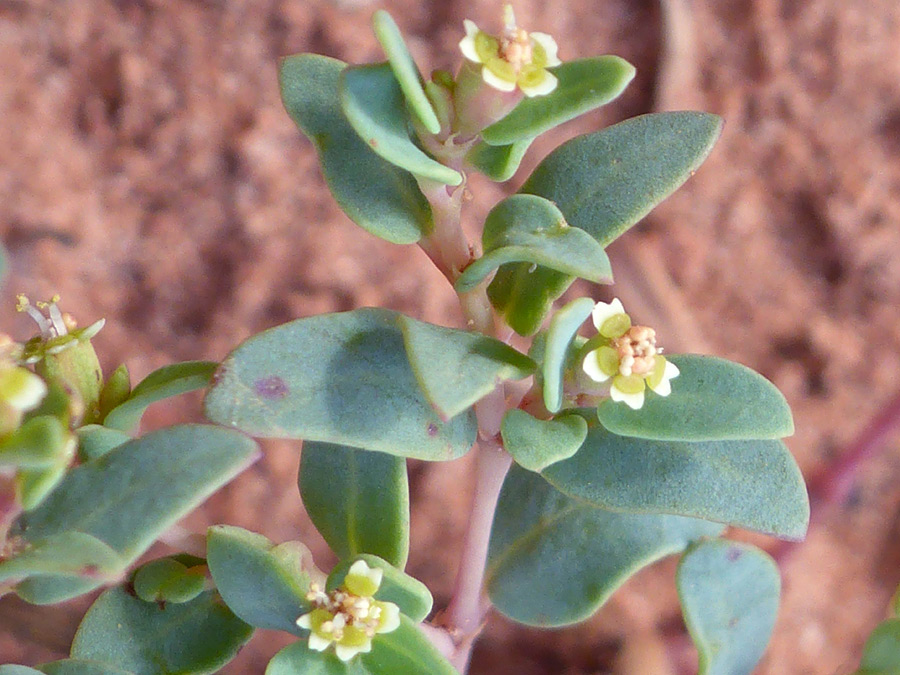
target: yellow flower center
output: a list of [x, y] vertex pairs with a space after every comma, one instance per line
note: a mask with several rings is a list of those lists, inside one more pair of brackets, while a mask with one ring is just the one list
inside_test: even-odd
[[654, 329], [644, 326], [631, 326], [624, 335], [613, 340], [612, 345], [619, 357], [619, 373], [623, 376], [627, 377], [632, 375], [645, 376], [653, 372], [657, 364], [656, 358], [658, 351], [656, 345], [656, 334]]

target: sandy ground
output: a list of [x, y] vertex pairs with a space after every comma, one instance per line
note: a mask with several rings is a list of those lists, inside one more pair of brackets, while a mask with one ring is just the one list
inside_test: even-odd
[[[310, 50], [357, 63], [382, 58], [368, 26], [373, 4], [316, 0], [0, 0], [0, 230], [12, 267], [0, 321], [22, 337], [29, 328], [12, 313], [12, 292], [62, 293], [66, 309], [84, 320], [109, 320], [96, 342], [107, 369], [125, 360], [137, 377], [174, 360], [218, 359], [247, 335], [296, 317], [369, 305], [399, 309], [433, 322], [458, 323], [453, 296], [419, 251], [379, 242], [345, 220], [324, 189], [312, 150], [280, 107], [275, 75], [278, 56]], [[542, 156], [566, 138], [651, 110], [697, 108], [724, 115], [727, 129], [709, 161], [686, 186], [611, 250], [620, 294], [642, 322], [658, 326], [670, 351], [715, 352], [763, 372], [785, 392], [796, 414], [797, 434], [789, 443], [807, 477], [826, 469], [893, 396], [900, 380], [900, 228], [900, 9], [895, 0], [574, 0], [518, 1], [520, 23], [556, 35], [563, 59], [614, 52], [636, 64], [639, 76], [618, 103], [554, 131], [538, 143], [509, 187], [474, 181], [473, 218], [518, 184]], [[853, 671], [866, 635], [881, 618], [900, 577], [900, 463], [896, 436], [861, 471], [848, 500], [819, 510], [809, 538], [782, 559], [785, 589], [778, 631], [759, 674], [833, 675]], [[472, 673], [584, 675], [611, 672], [617, 655], [650, 652], [665, 635], [672, 664], [690, 664], [691, 653], [680, 634], [671, 560], [631, 580], [595, 618], [578, 628], [550, 633], [523, 629], [497, 618], [479, 644]], [[296, 492], [297, 447], [270, 442], [265, 458], [185, 521], [197, 533], [214, 521], [242, 525], [278, 540], [303, 538], [326, 566], [329, 556], [302, 512]], [[469, 490], [469, 463], [464, 459], [449, 465], [413, 465], [413, 540], [410, 572], [433, 588], [438, 608], [447, 602]], [[389, 0], [383, 5], [396, 16], [424, 70], [455, 65], [463, 17], [491, 26], [499, 7], [487, 2]], [[34, 663], [63, 656], [85, 601], [35, 610], [7, 597], [0, 601], [0, 662]], [[261, 634], [226, 673], [259, 673], [284, 638]], [[197, 398], [152, 410], [147, 429], [197, 416]], [[664, 666], [630, 666], [619, 671], [665, 674]], [[772, 549], [776, 542], [755, 536], [752, 541]]]

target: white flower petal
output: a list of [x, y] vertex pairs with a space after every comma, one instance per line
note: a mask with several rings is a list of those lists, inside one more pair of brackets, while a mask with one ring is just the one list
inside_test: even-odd
[[645, 395], [643, 391], [635, 394], [631, 394], [623, 392], [613, 385], [610, 390], [610, 396], [613, 401], [619, 402], [623, 402], [634, 410], [638, 410], [643, 406]]
[[388, 633], [397, 629], [400, 625], [400, 613], [399, 608], [395, 603], [386, 602], [381, 605], [382, 612], [381, 617], [381, 624], [377, 630], [377, 633]]
[[482, 78], [488, 85], [500, 91], [506, 92], [510, 92], [514, 91], [516, 87], [516, 83], [505, 80], [497, 76], [485, 66], [482, 69]]
[[583, 361], [582, 366], [583, 371], [594, 381], [600, 383], [607, 381], [610, 376], [603, 372], [599, 366], [598, 359], [596, 358], [597, 350], [593, 350], [586, 355]]
[[331, 644], [333, 640], [324, 638], [315, 633], [310, 633], [308, 645], [310, 649], [321, 652], [327, 649]]
[[625, 313], [624, 307], [618, 298], [614, 298], [611, 303], [598, 302], [595, 306], [592, 312], [592, 319], [595, 326], [599, 331], [606, 320], [616, 315]]
[[530, 32], [529, 36], [544, 49], [547, 57], [547, 67], [561, 66], [561, 62], [557, 55], [558, 51], [558, 46], [554, 38], [548, 34], [541, 32]]
[[469, 60], [477, 63], [481, 62], [475, 47], [475, 37], [479, 31], [478, 27], [473, 21], [466, 19], [464, 25], [466, 32], [466, 36], [459, 42], [459, 46], [465, 58]]
[[671, 385], [669, 379], [664, 376], [659, 383], [654, 386], [648, 382], [648, 387], [652, 390], [657, 394], [664, 397], [668, 396], [671, 392]]
[[5, 403], [20, 412], [27, 412], [37, 407], [47, 394], [47, 385], [41, 377], [24, 368], [17, 366], [12, 366], [0, 371], [0, 397], [5, 398]]
[[371, 639], [368, 643], [360, 646], [352, 646], [336, 645], [335, 652], [337, 656], [341, 661], [346, 662], [353, 658], [355, 656], [360, 653], [367, 653], [371, 651]]
[[307, 613], [297, 618], [296, 622], [295, 622], [297, 626], [306, 629], [311, 629], [311, 620], [310, 622], [311, 613]]
[[534, 86], [519, 86], [527, 98], [528, 97], [542, 96], [550, 93], [555, 89], [558, 83], [558, 79], [552, 74], [545, 70], [541, 82]]
[[379, 568], [370, 568], [364, 560], [358, 560], [348, 569], [348, 575], [355, 575], [368, 578], [377, 588], [380, 584], [383, 578], [383, 570]]
[[680, 372], [678, 368], [675, 364], [668, 360], [667, 360], [665, 365], [664, 378], [668, 380], [673, 379], [679, 376]]

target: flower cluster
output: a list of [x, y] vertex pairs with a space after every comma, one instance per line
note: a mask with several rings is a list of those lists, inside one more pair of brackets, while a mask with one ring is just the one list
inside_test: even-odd
[[670, 380], [680, 375], [678, 368], [661, 354], [661, 348], [656, 347], [656, 333], [652, 328], [632, 325], [631, 317], [625, 312], [622, 304], [617, 298], [610, 303], [597, 303], [591, 316], [599, 335], [590, 342], [593, 347], [585, 356], [582, 363], [582, 370], [595, 382], [602, 383], [611, 379], [610, 396], [612, 400], [625, 403], [635, 411], [643, 406], [647, 386], [659, 396], [668, 396], [671, 392]]
[[38, 325], [40, 334], [27, 342], [21, 355], [22, 362], [26, 364], [36, 363], [49, 355], [58, 354], [92, 338], [100, 331], [106, 321], [102, 319], [82, 329], [78, 329], [75, 320], [68, 314], [63, 314], [57, 305], [60, 299], [57, 294], [46, 302], [37, 301], [33, 305], [25, 295], [19, 294], [17, 298], [16, 311], [27, 313]]
[[324, 651], [334, 642], [336, 656], [342, 661], [348, 661], [358, 654], [370, 652], [373, 637], [377, 634], [391, 632], [400, 625], [399, 608], [393, 603], [373, 600], [382, 580], [383, 570], [369, 567], [362, 559], [353, 564], [340, 587], [328, 593], [324, 592], [318, 584], [312, 583], [306, 597], [313, 607], [312, 611], [299, 617], [295, 623], [300, 627], [310, 630], [309, 647], [317, 651]]
[[511, 92], [518, 88], [528, 97], [547, 95], [556, 88], [558, 81], [546, 68], [561, 65], [557, 54], [557, 44], [550, 35], [539, 32], [527, 32], [517, 26], [512, 7], [507, 4], [504, 9], [504, 31], [498, 36], [492, 36], [480, 30], [476, 24], [468, 19], [464, 21], [466, 37], [458, 44], [465, 58], [482, 66], [482, 78], [490, 86], [500, 91]]

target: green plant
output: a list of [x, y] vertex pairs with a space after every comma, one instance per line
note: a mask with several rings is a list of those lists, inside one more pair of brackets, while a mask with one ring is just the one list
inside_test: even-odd
[[[59, 602], [118, 581], [161, 533], [255, 458], [258, 448], [248, 436], [303, 439], [298, 488], [312, 521], [341, 561], [328, 575], [318, 570], [301, 542], [273, 543], [259, 535], [222, 524], [209, 529], [205, 559], [179, 554], [148, 562], [99, 597], [82, 621], [69, 659], [38, 667], [2, 666], [0, 673], [209, 673], [222, 668], [258, 628], [286, 631], [299, 639], [272, 658], [266, 673], [426, 674], [464, 672], [490, 607], [528, 626], [563, 626], [586, 620], [632, 573], [665, 556], [682, 553], [676, 580], [686, 623], [699, 651], [702, 674], [748, 674], [760, 659], [774, 624], [780, 581], [773, 561], [755, 547], [718, 538], [728, 524], [796, 541], [805, 535], [810, 510], [802, 477], [782, 438], [793, 433], [792, 416], [782, 395], [765, 378], [738, 364], [702, 355], [662, 355], [653, 328], [636, 325], [621, 303], [579, 298], [554, 306], [576, 279], [612, 284], [607, 247], [689, 178], [711, 150], [722, 125], [715, 115], [691, 111], [646, 115], [573, 139], [542, 160], [517, 193], [495, 204], [482, 225], [480, 242], [468, 242], [461, 226], [467, 175], [478, 171], [494, 181], [508, 181], [537, 135], [617, 98], [635, 74], [629, 63], [610, 55], [560, 63], [552, 37], [519, 29], [509, 7], [497, 37], [466, 21], [460, 71], [422, 78], [389, 14], [376, 12], [373, 24], [388, 61], [359, 67], [310, 53], [287, 57], [279, 70], [288, 113], [316, 147], [327, 185], [345, 214], [370, 233], [397, 244], [418, 244], [454, 287], [467, 322], [464, 330], [428, 324], [396, 312], [370, 308], [300, 319], [255, 335], [220, 363], [192, 362], [166, 366], [132, 388], [124, 365], [105, 378], [90, 340], [102, 323], [78, 330], [55, 303], [18, 302], [37, 321], [41, 334], [21, 345], [8, 340], [0, 347], [0, 464], [4, 499], [0, 588], [35, 604]], [[452, 601], [433, 621], [429, 589], [403, 572], [409, 548], [409, 501], [405, 458], [440, 462], [460, 457], [475, 446], [476, 488]], [[205, 387], [205, 416], [223, 426], [183, 425], [131, 438], [148, 404]], [[594, 328], [586, 338], [578, 333], [590, 317]]]

